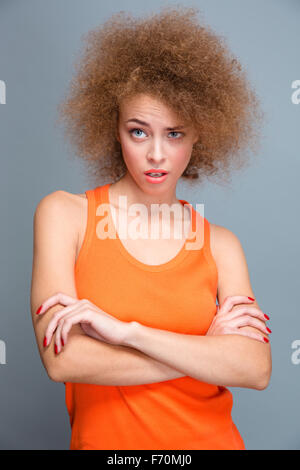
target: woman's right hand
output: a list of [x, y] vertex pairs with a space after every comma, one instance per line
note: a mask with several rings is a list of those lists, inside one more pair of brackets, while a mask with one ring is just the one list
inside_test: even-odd
[[[235, 334], [247, 336], [265, 343], [264, 336], [270, 334], [265, 324], [267, 318], [263, 312], [257, 307], [244, 304], [254, 302], [246, 296], [227, 296], [220, 307], [217, 305], [217, 312], [206, 334], [207, 335], [214, 335]], [[264, 335], [260, 335], [252, 331], [251, 332], [240, 328], [246, 326], [250, 326], [258, 329], [262, 331]], [[232, 307], [239, 304], [243, 304], [234, 308]]]

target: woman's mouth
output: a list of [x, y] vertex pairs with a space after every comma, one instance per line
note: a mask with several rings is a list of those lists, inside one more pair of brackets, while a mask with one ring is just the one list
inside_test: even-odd
[[153, 183], [159, 183], [163, 182], [166, 178], [167, 176], [167, 172], [146, 172], [145, 175], [148, 182]]

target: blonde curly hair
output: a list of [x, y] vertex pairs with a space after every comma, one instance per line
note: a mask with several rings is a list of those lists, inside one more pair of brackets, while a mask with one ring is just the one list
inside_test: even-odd
[[123, 11], [116, 13], [102, 25], [84, 35], [86, 45], [79, 60], [75, 65], [76, 73], [71, 80], [69, 92], [58, 106], [59, 118], [66, 126], [66, 134], [75, 146], [77, 155], [85, 161], [89, 173], [97, 182], [107, 176], [114, 182], [125, 174], [127, 169], [123, 159], [121, 146], [116, 137], [119, 108], [122, 98], [129, 98], [141, 93], [157, 98], [179, 116], [182, 122], [191, 126], [199, 133], [200, 138], [194, 145], [190, 160], [181, 177], [189, 181], [215, 176], [226, 177], [233, 161], [239, 168], [246, 163], [247, 149], [256, 150], [262, 113], [259, 106], [259, 100], [251, 87], [239, 61], [231, 53], [224, 40], [203, 23], [197, 20], [198, 8], [180, 6], [171, 8], [163, 7], [161, 12], [138, 19]]

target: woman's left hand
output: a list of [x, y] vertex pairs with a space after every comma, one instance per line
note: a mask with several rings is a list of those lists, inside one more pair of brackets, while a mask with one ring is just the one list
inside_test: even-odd
[[50, 344], [53, 335], [56, 329], [55, 341], [57, 354], [61, 351], [61, 346], [66, 345], [68, 337], [68, 333], [73, 325], [79, 323], [86, 334], [97, 339], [110, 344], [121, 345], [127, 334], [130, 323], [121, 321], [105, 312], [87, 299], [80, 299], [74, 298], [62, 293], [57, 293], [43, 302], [39, 315], [43, 314], [51, 307], [57, 304], [65, 305], [66, 307], [54, 313], [49, 323], [45, 333], [47, 341], [46, 345]]

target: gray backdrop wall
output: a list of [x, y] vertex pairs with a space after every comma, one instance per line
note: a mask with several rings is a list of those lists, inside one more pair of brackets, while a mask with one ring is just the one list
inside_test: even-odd
[[[77, 159], [69, 158], [62, 131], [55, 126], [57, 104], [65, 91], [73, 72], [73, 61], [81, 45], [81, 36], [118, 11], [125, 10], [137, 15], [157, 10], [167, 2], [153, 0], [149, 6], [137, 1], [63, 0], [0, 0], [0, 78], [6, 85], [4, 103], [4, 88], [0, 106], [1, 202], [1, 295], [0, 338], [5, 348], [5, 363], [0, 365], [0, 449], [69, 449], [70, 427], [64, 400], [64, 384], [50, 381], [40, 361], [30, 315], [30, 291], [32, 260], [33, 214], [40, 199], [51, 192], [61, 189], [80, 194], [91, 187], [84, 169]], [[205, 203], [205, 215], [209, 221], [229, 228], [240, 238], [246, 254], [254, 293], [261, 307], [270, 317], [273, 370], [269, 387], [262, 391], [231, 387], [234, 398], [233, 417], [248, 449], [300, 449], [300, 415], [299, 408], [300, 374], [299, 354], [292, 359], [292, 343], [300, 338], [300, 316], [295, 294], [299, 286], [299, 160], [299, 139], [300, 97], [292, 102], [292, 83], [300, 79], [299, 56], [299, 36], [300, 0], [196, 0], [180, 4], [199, 7], [207, 23], [227, 38], [230, 47], [247, 69], [249, 76], [261, 100], [267, 119], [263, 129], [264, 140], [260, 150], [247, 169], [233, 174], [230, 186], [225, 187], [208, 182], [193, 190], [181, 182], [176, 195], [193, 203]]]

